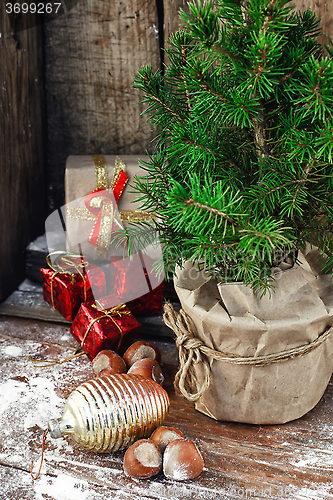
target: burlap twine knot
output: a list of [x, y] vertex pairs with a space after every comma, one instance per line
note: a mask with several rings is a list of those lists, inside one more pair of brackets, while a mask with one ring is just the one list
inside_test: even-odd
[[[164, 312], [163, 319], [166, 325], [173, 330], [176, 336], [176, 344], [179, 350], [179, 369], [176, 374], [174, 384], [176, 392], [181, 393], [184, 397], [190, 401], [195, 401], [201, 397], [203, 393], [207, 390], [211, 382], [211, 373], [210, 364], [208, 358], [225, 362], [241, 365], [264, 366], [277, 362], [281, 362], [305, 355], [320, 346], [328, 337], [333, 330], [332, 326], [313, 341], [307, 344], [277, 353], [250, 357], [243, 357], [223, 352], [217, 351], [205, 345], [201, 340], [196, 337], [196, 328], [189, 315], [185, 312], [182, 308], [178, 314], [170, 303], [166, 303], [164, 307]], [[203, 381], [200, 385], [193, 365], [201, 363], [204, 371]]]

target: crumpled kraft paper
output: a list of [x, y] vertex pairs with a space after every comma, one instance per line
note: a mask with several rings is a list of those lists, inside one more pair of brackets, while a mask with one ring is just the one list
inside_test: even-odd
[[[96, 189], [96, 184], [94, 164], [92, 156], [83, 155], [81, 156], [69, 156], [67, 159], [65, 173], [66, 233], [67, 250], [79, 253], [81, 251], [87, 258], [94, 259], [96, 247], [88, 242], [88, 237], [95, 221], [69, 217], [70, 211], [79, 209], [86, 210], [85, 203], [85, 197]], [[141, 202], [137, 199], [139, 195], [131, 192], [135, 176], [146, 176], [148, 173], [139, 166], [139, 160], [147, 161], [149, 156], [143, 155], [119, 155], [120, 159], [126, 164], [126, 173], [128, 177], [128, 182], [120, 198], [118, 205], [118, 210], [132, 211], [139, 210]], [[115, 163], [116, 155], [105, 155], [105, 159], [108, 167], [108, 181], [109, 187], [111, 182]], [[122, 255], [122, 249], [117, 250], [115, 245], [111, 245], [107, 257]], [[126, 222], [122, 224], [126, 226]]]
[[[197, 335], [207, 346], [219, 351], [245, 357], [276, 353], [312, 342], [322, 333], [333, 325], [333, 286], [332, 277], [322, 271], [323, 259], [319, 259], [318, 249], [309, 246], [298, 257], [302, 264], [285, 271], [278, 271], [275, 275], [275, 292], [259, 299], [253, 290], [241, 283], [219, 283], [187, 262], [182, 270], [178, 268], [175, 280], [175, 288], [184, 311], [192, 318], [197, 330]], [[209, 359], [212, 377], [210, 386], [196, 403], [196, 409], [214, 419], [255, 424], [277, 424], [297, 419], [312, 409], [322, 397], [333, 371], [333, 332], [325, 342], [312, 351], [300, 357], [263, 366], [237, 365]], [[203, 367], [198, 364], [194, 367], [199, 383], [203, 376]]]

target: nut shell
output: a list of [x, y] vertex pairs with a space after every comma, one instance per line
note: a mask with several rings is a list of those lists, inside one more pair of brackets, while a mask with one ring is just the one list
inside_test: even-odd
[[132, 366], [133, 364], [141, 359], [147, 358], [154, 359], [160, 364], [161, 362], [161, 356], [160, 352], [158, 348], [155, 344], [143, 341], [137, 341], [130, 346], [123, 355], [123, 359], [124, 359], [128, 367]]
[[185, 439], [183, 433], [179, 430], [175, 428], [164, 426], [160, 426], [154, 431], [150, 438], [153, 441], [160, 447], [162, 453], [163, 453], [167, 445], [171, 442], [177, 439]]
[[95, 377], [100, 377], [113, 375], [120, 372], [115, 371], [113, 368], [109, 367], [102, 369], [97, 375], [96, 373]]
[[140, 479], [151, 477], [159, 473], [162, 469], [162, 454], [157, 444], [149, 439], [141, 439], [137, 441], [126, 450], [124, 457], [123, 467], [126, 474], [132, 477]]
[[199, 475], [202, 471], [204, 466], [204, 462], [200, 452], [193, 441], [182, 439], [171, 441], [165, 449], [163, 457], [163, 470], [164, 474], [167, 478], [180, 481], [184, 480], [193, 479]]
[[156, 382], [162, 386], [164, 379], [160, 365], [157, 361], [149, 358], [144, 358], [134, 363], [130, 368], [127, 373], [130, 374], [140, 375], [146, 378], [152, 379]]
[[101, 350], [95, 357], [92, 362], [92, 367], [95, 375], [101, 376], [101, 372], [106, 369], [109, 371], [102, 373], [109, 375], [119, 373], [126, 373], [126, 364], [124, 360], [114, 351], [108, 350]]

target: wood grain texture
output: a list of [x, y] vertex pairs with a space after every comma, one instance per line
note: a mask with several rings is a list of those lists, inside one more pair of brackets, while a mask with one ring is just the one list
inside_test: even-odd
[[[163, 46], [166, 49], [168, 49], [168, 40], [170, 35], [178, 30], [181, 26], [181, 22], [179, 18], [179, 10], [182, 9], [188, 12], [188, 0], [163, 0], [164, 19]], [[164, 64], [167, 65], [169, 61], [167, 53], [164, 53]]]
[[179, 29], [180, 25], [179, 14], [179, 10], [182, 9], [188, 12], [188, 0], [164, 0], [163, 5], [164, 3], [164, 38], [166, 43], [171, 33], [173, 33]]
[[100, 0], [80, 0], [77, 6], [67, 14], [46, 25], [46, 74], [48, 129], [48, 165], [49, 203], [51, 210], [63, 204], [63, 178], [66, 158], [70, 154], [74, 155], [100, 153], [105, 154], [140, 154], [152, 149], [151, 142], [154, 135], [144, 116], [140, 116], [144, 106], [138, 103], [141, 97], [138, 91], [132, 88], [133, 77], [142, 65], [149, 63], [156, 69], [160, 64], [157, 11], [155, 0], [115, 0], [111, 2]]
[[42, 232], [45, 207], [45, 190], [43, 178], [42, 111], [42, 84], [40, 74], [40, 43], [39, 30], [34, 28], [14, 34], [5, 11], [5, 2], [0, 3], [0, 73], [1, 77], [0, 94], [0, 167], [1, 171], [0, 194], [0, 301], [10, 294], [22, 280], [24, 276], [24, 250], [29, 242]]
[[304, 417], [288, 424], [269, 426], [249, 425], [215, 421], [195, 410], [193, 404], [175, 396], [172, 384], [175, 372], [176, 346], [159, 344], [162, 354], [162, 367], [166, 380], [165, 387], [171, 399], [170, 412], [164, 424], [178, 428], [199, 447], [205, 462], [204, 472], [195, 480], [182, 482], [167, 480], [161, 474], [149, 480], [134, 480], [124, 475], [122, 468], [123, 452], [96, 454], [85, 451], [68, 438], [55, 440], [47, 438], [42, 475], [35, 483], [29, 480], [30, 460], [34, 460], [34, 472], [38, 469], [42, 431], [49, 419], [60, 415], [66, 398], [75, 387], [92, 376], [91, 364], [85, 356], [65, 364], [46, 367], [35, 366], [26, 356], [33, 356], [43, 360], [64, 359], [77, 344], [68, 335], [68, 328], [27, 320], [2, 318], [0, 322], [4, 334], [0, 335], [0, 429], [0, 498], [33, 500], [46, 497], [51, 500], [88, 498], [92, 500], [106, 499], [127, 500], [165, 499], [222, 500], [226, 499], [285, 500], [333, 500], [331, 473], [333, 458], [333, 386], [331, 381], [319, 405]]

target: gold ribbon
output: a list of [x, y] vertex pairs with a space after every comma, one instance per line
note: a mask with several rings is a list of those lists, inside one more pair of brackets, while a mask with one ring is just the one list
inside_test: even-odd
[[[123, 226], [121, 220], [117, 220], [117, 210], [114, 209], [114, 202], [112, 192], [122, 171], [126, 173], [126, 164], [117, 156], [116, 156], [112, 179], [109, 188], [108, 183], [108, 175], [107, 164], [104, 155], [92, 155], [94, 165], [96, 190], [104, 191], [104, 194], [98, 195], [98, 194], [89, 200], [89, 205], [87, 208], [97, 209], [100, 211], [98, 216], [96, 216], [95, 223], [99, 220], [100, 222], [98, 238], [96, 244], [95, 258], [100, 259], [105, 259], [110, 245], [112, 232], [112, 226], [114, 222], [123, 230]], [[118, 195], [121, 196], [127, 180], [126, 176], [126, 181]], [[89, 241], [94, 231], [95, 224], [90, 234]], [[117, 203], [119, 198], [115, 198]]]
[[[100, 195], [91, 199], [90, 203], [93, 208], [99, 208], [102, 210], [101, 217], [101, 224], [99, 237], [95, 255], [96, 258], [105, 258], [111, 241], [111, 229], [113, 221], [119, 228], [123, 228], [122, 222], [132, 222], [132, 223], [144, 221], [151, 222], [154, 212], [146, 212], [139, 210], [135, 210], [119, 211], [120, 219], [116, 216], [117, 212], [114, 208], [111, 199], [106, 196]], [[111, 191], [122, 169], [126, 172], [126, 165], [117, 155], [109, 190], [108, 183], [108, 175], [107, 164], [104, 155], [91, 155], [94, 163], [96, 191], [99, 189], [107, 191]], [[66, 207], [66, 218], [74, 220], [87, 220], [96, 221], [96, 216], [90, 212], [88, 208], [76, 207]]]
[[[155, 212], [150, 212], [138, 210], [129, 210], [123, 211], [119, 211], [122, 222], [136, 222], [145, 221], [150, 222], [155, 214]], [[80, 220], [95, 221], [95, 217], [87, 208], [73, 207], [66, 207], [66, 218], [73, 220]]]
[[95, 225], [99, 219], [100, 223], [96, 247], [95, 256], [98, 259], [105, 259], [110, 244], [112, 235], [112, 229], [113, 223], [123, 230], [123, 226], [118, 214], [117, 210], [114, 210], [114, 204], [113, 200], [107, 191], [103, 190], [99, 196], [98, 192], [94, 197], [89, 200], [89, 205], [92, 209], [96, 209], [100, 211], [98, 216], [94, 219], [95, 223], [91, 231], [89, 238], [90, 243], [92, 243], [91, 239], [95, 230]]
[[[46, 260], [47, 264], [54, 272], [50, 279], [50, 284], [51, 300], [53, 308], [55, 308], [54, 297], [54, 287], [53, 285], [55, 276], [58, 274], [67, 274], [71, 275], [72, 279], [72, 285], [75, 281], [75, 274], [68, 271], [73, 268], [74, 268], [81, 277], [83, 281], [84, 287], [84, 301], [86, 301], [87, 293], [87, 284], [86, 279], [84, 275], [80, 270], [80, 268], [84, 269], [88, 263], [82, 260], [82, 256], [71, 252], [63, 251], [54, 251], [47, 255]], [[80, 265], [72, 261], [71, 259], [81, 259]], [[57, 256], [54, 262], [51, 261], [51, 256]], [[57, 261], [60, 259], [60, 262]]]
[[107, 190], [108, 188], [108, 177], [107, 166], [106, 161], [104, 155], [92, 155], [92, 157], [94, 164], [95, 171], [96, 189], [102, 189]]
[[[90, 330], [94, 323], [103, 318], [106, 317], [110, 318], [114, 324], [119, 330], [121, 334], [116, 350], [118, 350], [121, 344], [123, 337], [123, 331], [116, 321], [115, 322], [114, 316], [118, 316], [120, 317], [124, 315], [131, 315], [131, 313], [128, 309], [124, 310], [127, 306], [125, 304], [121, 304], [114, 307], [108, 310], [100, 309], [94, 304], [92, 304], [92, 307], [99, 310], [103, 315], [93, 319], [90, 323], [81, 342], [81, 347], [83, 348], [84, 343], [88, 335]], [[104, 307], [97, 301], [96, 302], [100, 307]]]

